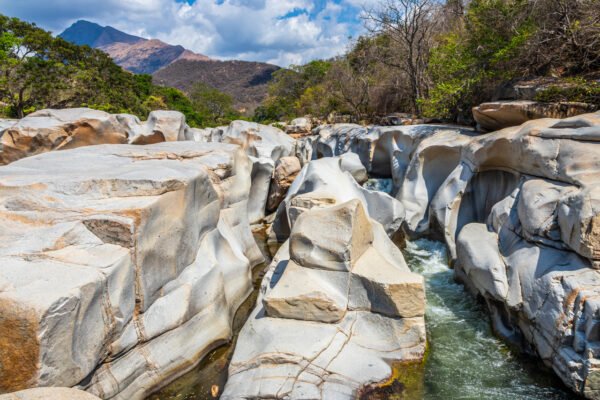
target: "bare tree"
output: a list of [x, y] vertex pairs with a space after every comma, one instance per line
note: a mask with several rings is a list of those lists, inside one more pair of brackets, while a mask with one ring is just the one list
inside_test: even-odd
[[434, 0], [382, 0], [378, 6], [369, 10], [365, 10], [365, 18], [367, 26], [373, 34], [388, 36], [395, 45], [398, 50], [392, 57], [388, 57], [385, 61], [388, 65], [398, 68], [405, 73], [408, 80], [411, 93], [411, 101], [414, 113], [420, 114], [419, 100], [426, 96], [428, 87], [427, 70], [429, 55], [436, 23], [435, 12], [437, 5]]

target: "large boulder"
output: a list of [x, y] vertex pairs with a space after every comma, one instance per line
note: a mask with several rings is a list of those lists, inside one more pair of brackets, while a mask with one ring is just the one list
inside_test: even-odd
[[[386, 235], [380, 224], [368, 218], [361, 200], [352, 200], [335, 206], [308, 210], [299, 216], [292, 230], [292, 237], [280, 249], [269, 268], [262, 283], [256, 307], [241, 331], [229, 369], [229, 378], [221, 399], [262, 398], [355, 399], [361, 387], [388, 379], [391, 375], [390, 361], [420, 362], [425, 352], [424, 301], [423, 278], [408, 269], [401, 254]], [[343, 269], [331, 267], [330, 260], [348, 260]], [[311, 253], [303, 244], [298, 249], [298, 241], [313, 244], [315, 249], [328, 249]], [[340, 240], [349, 244], [349, 248], [328, 243], [339, 234]]]
[[90, 145], [107, 144], [149, 144], [167, 141], [184, 140], [187, 127], [184, 114], [174, 111], [154, 111], [150, 113], [147, 121], [141, 122], [137, 117], [127, 114], [111, 114], [101, 111], [85, 108], [56, 110], [50, 109], [34, 112], [13, 124], [8, 124], [0, 139], [0, 164], [7, 164], [21, 158], [53, 150], [63, 150]]
[[472, 108], [473, 116], [480, 130], [487, 131], [494, 131], [509, 127], [520, 125], [532, 119], [547, 118], [565, 118], [591, 112], [598, 108], [590, 104], [573, 102], [549, 103], [545, 103], [529, 100], [514, 100], [510, 101], [500, 101], [485, 103]]
[[237, 145], [170, 142], [145, 146], [115, 145], [91, 146], [29, 157], [0, 168], [0, 362], [0, 393], [38, 386], [78, 387], [102, 398], [142, 399], [163, 384], [193, 368], [215, 345], [232, 338], [231, 323], [236, 310], [252, 290], [251, 268], [263, 259], [251, 234], [247, 215], [251, 162]]
[[312, 133], [312, 123], [310, 118], [304, 117], [302, 118], [297, 118], [293, 120], [285, 126], [285, 132], [290, 135], [299, 137], [309, 135]]

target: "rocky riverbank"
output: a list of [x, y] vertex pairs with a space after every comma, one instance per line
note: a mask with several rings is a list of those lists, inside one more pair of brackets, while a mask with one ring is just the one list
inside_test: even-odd
[[[38, 112], [20, 121], [4, 121], [0, 159], [9, 165], [0, 168], [0, 338], [0, 391], [8, 392], [35, 386], [77, 387], [102, 398], [142, 398], [194, 367], [214, 347], [230, 339], [233, 314], [251, 291], [251, 269], [262, 257], [250, 233], [250, 223], [262, 220], [272, 209], [270, 241], [284, 243], [263, 281], [256, 307], [242, 331], [233, 356], [224, 398], [257, 397], [353, 398], [361, 387], [389, 378], [391, 361], [419, 361], [425, 350], [423, 279], [410, 271], [390, 238], [403, 233], [411, 237], [433, 236], [446, 242], [456, 278], [486, 302], [496, 333], [542, 360], [575, 392], [589, 398], [600, 398], [598, 350], [600, 277], [598, 168], [600, 131], [600, 112], [563, 119], [540, 119], [487, 134], [461, 127], [440, 125], [373, 127], [345, 124], [321, 126], [295, 140], [276, 128], [238, 121], [227, 127], [200, 130], [189, 128], [178, 113], [161, 111], [142, 123], [129, 116], [80, 109]], [[392, 179], [392, 196], [361, 187], [370, 175]]]

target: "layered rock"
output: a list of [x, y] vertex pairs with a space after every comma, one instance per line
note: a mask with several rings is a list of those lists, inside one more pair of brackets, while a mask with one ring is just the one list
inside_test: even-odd
[[571, 117], [597, 110], [596, 106], [590, 104], [573, 102], [550, 103], [546, 103], [529, 100], [513, 100], [511, 101], [500, 101], [485, 103], [472, 108], [473, 117], [479, 129], [485, 131], [494, 131], [514, 126], [520, 125], [530, 120], [544, 118], [564, 118]]
[[268, 199], [266, 207], [266, 210], [271, 212], [276, 210], [278, 206], [285, 197], [289, 188], [297, 176], [301, 169], [300, 160], [296, 157], [293, 156], [289, 157], [281, 157], [275, 164], [272, 181], [270, 186]]
[[598, 326], [600, 283], [600, 245], [598, 224], [600, 211], [598, 159], [600, 155], [600, 112], [561, 120], [541, 119], [481, 136], [437, 134], [422, 141], [411, 158], [398, 198], [404, 203], [407, 218], [405, 227], [412, 235], [433, 234], [443, 238], [448, 246], [457, 278], [485, 300], [491, 312], [494, 328], [501, 335], [540, 357], [574, 391], [589, 398], [600, 398], [600, 367]]
[[262, 257], [251, 235], [247, 216], [251, 163], [237, 145], [172, 142], [145, 146], [115, 145], [91, 146], [29, 157], [0, 168], [0, 333], [0, 393], [36, 386], [75, 386], [105, 399], [142, 399], [154, 390], [190, 369], [213, 347], [231, 338], [231, 322], [236, 309], [251, 291], [251, 269]]
[[229, 369], [229, 378], [222, 399], [308, 398], [321, 399], [355, 398], [361, 386], [386, 380], [391, 374], [390, 361], [420, 361], [424, 354], [425, 346], [423, 277], [410, 272], [401, 254], [387, 236], [382, 226], [368, 217], [361, 200], [352, 200], [341, 204], [316, 203], [298, 216], [293, 226], [290, 238], [277, 253], [263, 281], [256, 308], [242, 329]]
[[305, 117], [303, 118], [297, 118], [293, 120], [285, 126], [285, 132], [290, 135], [298, 137], [309, 135], [312, 133], [312, 123], [310, 118]]
[[7, 164], [21, 158], [54, 150], [63, 150], [90, 145], [105, 144], [149, 144], [167, 141], [184, 140], [187, 127], [184, 115], [175, 111], [154, 111], [150, 113], [148, 120], [143, 123], [136, 117], [128, 114], [109, 114], [105, 112], [86, 108], [50, 110], [42, 110], [32, 113], [15, 123], [8, 124], [0, 140], [2, 146], [0, 150], [0, 164]]
[[250, 157], [253, 163], [252, 172], [252, 185], [249, 203], [249, 217], [251, 222], [256, 222], [264, 218], [272, 179], [276, 162], [283, 157], [294, 156], [295, 146], [294, 140], [278, 128], [245, 121], [234, 121], [228, 127], [212, 128], [201, 130], [195, 130], [188, 135], [188, 139], [203, 142], [220, 142], [240, 145]]

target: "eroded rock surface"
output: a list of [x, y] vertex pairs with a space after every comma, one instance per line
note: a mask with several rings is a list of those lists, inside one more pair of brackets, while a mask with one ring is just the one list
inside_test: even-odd
[[520, 125], [530, 120], [544, 118], [567, 118], [597, 110], [595, 106], [590, 104], [573, 102], [551, 103], [545, 103], [529, 100], [514, 100], [510, 101], [501, 101], [485, 103], [472, 108], [473, 116], [479, 128], [485, 131], [494, 131], [509, 127]]
[[187, 127], [184, 115], [175, 111], [152, 111], [145, 122], [140, 122], [137, 117], [126, 114], [109, 114], [105, 112], [86, 108], [54, 110], [50, 109], [37, 111], [14, 123], [7, 124], [0, 138], [0, 164], [7, 164], [21, 158], [53, 150], [62, 150], [91, 145], [104, 144], [149, 144], [167, 141], [184, 140]]
[[600, 286], [600, 241], [598, 237], [600, 172], [598, 168], [600, 156], [600, 112], [564, 119], [537, 119], [518, 126], [479, 136], [439, 133], [421, 141], [409, 163], [398, 197], [406, 207], [406, 231], [414, 235], [436, 235], [446, 241], [455, 267], [455, 274], [471, 291], [483, 297], [490, 309], [495, 330], [509, 340], [541, 358], [572, 390], [589, 398], [600, 399], [600, 337], [598, 333]]
[[313, 208], [300, 213], [292, 228], [290, 240], [283, 245], [272, 262], [262, 284], [256, 307], [241, 331], [229, 370], [229, 378], [222, 399], [250, 398], [257, 399], [355, 399], [358, 390], [365, 385], [386, 380], [391, 374], [390, 361], [419, 361], [424, 355], [425, 343], [423, 278], [408, 269], [401, 254], [387, 236], [382, 226], [368, 217], [362, 202], [356, 199], [336, 205], [315, 203]]
[[352, 152], [339, 157], [330, 157], [311, 161], [305, 165], [294, 182], [289, 189], [285, 198], [280, 204], [272, 227], [271, 240], [282, 242], [289, 238], [290, 228], [301, 211], [307, 208], [311, 208], [315, 203], [328, 204], [333, 204], [356, 199], [360, 200], [371, 218], [383, 225], [386, 232], [391, 235], [399, 229], [404, 215], [404, 209], [399, 201], [385, 193], [364, 189], [357, 181], [364, 182], [367, 176], [366, 171], [357, 155]]
[[[251, 222], [256, 222], [265, 217], [265, 212], [269, 208], [267, 204], [274, 173], [275, 165], [279, 159], [294, 155], [295, 149], [295, 140], [277, 128], [246, 121], [234, 121], [228, 127], [210, 128], [202, 130], [195, 130], [188, 132], [188, 139], [203, 142], [220, 142], [240, 145], [251, 158], [253, 163], [252, 172], [252, 181], [249, 205], [249, 217]], [[273, 199], [271, 205], [275, 207], [278, 200]]]
[[105, 399], [142, 399], [154, 390], [193, 367], [213, 346], [231, 338], [231, 322], [235, 312], [251, 290], [251, 267], [261, 261], [262, 257], [251, 234], [247, 216], [251, 163], [238, 146], [226, 144], [204, 144], [188, 142], [172, 142], [143, 146], [119, 145], [91, 146], [29, 157], [0, 168], [0, 334], [0, 393], [36, 386], [56, 386], [77, 387]]

